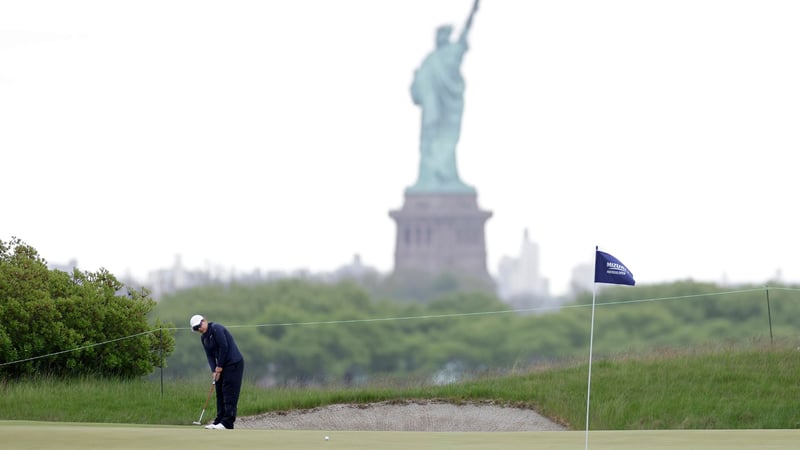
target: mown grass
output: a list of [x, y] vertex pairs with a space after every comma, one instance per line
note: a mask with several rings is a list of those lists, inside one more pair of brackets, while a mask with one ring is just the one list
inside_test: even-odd
[[[799, 387], [800, 351], [785, 346], [778, 348], [717, 349], [697, 349], [622, 356], [594, 361], [592, 369], [590, 429], [597, 430], [654, 429], [791, 429], [800, 427]], [[241, 416], [271, 411], [312, 408], [329, 404], [436, 399], [457, 403], [482, 402], [533, 409], [577, 431], [585, 428], [588, 366], [585, 362], [531, 369], [501, 376], [484, 375], [469, 381], [440, 386], [423, 383], [382, 382], [355, 388], [260, 388], [250, 385], [244, 386], [239, 406]], [[62, 380], [44, 378], [22, 381], [5, 380], [0, 387], [0, 420], [17, 420], [158, 424], [189, 424], [198, 418], [210, 387], [208, 383], [170, 380], [163, 385], [163, 395], [160, 383], [144, 380], [123, 381], [93, 378]], [[215, 407], [213, 395], [204, 418], [213, 418]]]

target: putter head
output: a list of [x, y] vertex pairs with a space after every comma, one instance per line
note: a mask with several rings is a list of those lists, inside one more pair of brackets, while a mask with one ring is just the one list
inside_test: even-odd
[[201, 425], [201, 422], [197, 421], [193, 421], [193, 423], [192, 421], [193, 425]]

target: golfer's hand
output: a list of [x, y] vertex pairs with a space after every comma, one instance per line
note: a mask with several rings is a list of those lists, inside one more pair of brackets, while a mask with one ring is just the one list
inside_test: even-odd
[[213, 372], [212, 375], [212, 379], [214, 383], [219, 380], [219, 373], [217, 372]]

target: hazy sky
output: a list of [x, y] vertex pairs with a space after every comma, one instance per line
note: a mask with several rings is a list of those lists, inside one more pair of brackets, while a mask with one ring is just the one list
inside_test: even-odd
[[[21, 238], [54, 264], [77, 259], [80, 268], [145, 276], [150, 270], [171, 265], [177, 253], [188, 267], [203, 268], [208, 262], [238, 269], [331, 271], [359, 254], [365, 263], [387, 272], [393, 267], [395, 225], [387, 211], [402, 207], [404, 188], [416, 181], [420, 114], [409, 93], [413, 72], [433, 46], [436, 26], [451, 22], [459, 32], [473, 0], [111, 1], [0, 1], [0, 7], [0, 239]], [[573, 265], [592, 262], [595, 245], [624, 261], [640, 283], [681, 280], [766, 282], [780, 270], [784, 281], [800, 281], [800, 223], [796, 155], [800, 147], [800, 4], [795, 0], [546, 1], [484, 0], [475, 18], [462, 71], [467, 83], [463, 128], [457, 155], [461, 179], [479, 189], [478, 205], [495, 213], [486, 226], [489, 270], [495, 274], [502, 255], [517, 255], [525, 228], [540, 246], [542, 271], [556, 293], [565, 291]]]

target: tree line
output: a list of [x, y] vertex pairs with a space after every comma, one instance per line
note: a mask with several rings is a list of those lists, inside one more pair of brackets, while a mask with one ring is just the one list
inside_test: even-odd
[[[181, 325], [193, 314], [203, 314], [209, 320], [229, 325], [247, 359], [247, 376], [266, 384], [309, 383], [337, 383], [395, 376], [450, 376], [527, 368], [534, 364], [588, 358], [592, 295], [588, 292], [556, 311], [535, 314], [514, 312], [497, 297], [483, 292], [452, 292], [427, 303], [413, 303], [374, 298], [354, 282], [343, 282], [335, 285], [299, 280], [285, 280], [266, 284], [205, 287], [176, 293], [163, 299], [153, 312], [158, 316]], [[772, 333], [782, 339], [798, 337], [792, 319], [800, 310], [800, 289], [752, 287], [725, 291], [717, 285], [687, 281], [659, 285], [631, 287], [605, 287], [598, 291], [593, 352], [598, 357], [628, 352], [647, 351], [663, 347], [713, 345], [768, 339]], [[198, 335], [187, 331], [176, 333], [176, 350], [168, 361], [166, 373], [170, 376], [190, 377], [207, 371]], [[771, 300], [768, 311], [766, 297]]]

